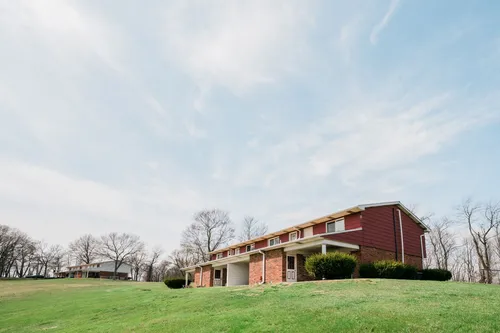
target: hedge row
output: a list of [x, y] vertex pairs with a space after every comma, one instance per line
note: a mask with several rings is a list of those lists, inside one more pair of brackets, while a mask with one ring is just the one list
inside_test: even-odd
[[340, 252], [333, 252], [325, 254], [314, 254], [307, 258], [305, 264], [305, 268], [309, 275], [317, 280], [322, 279], [339, 279], [350, 278], [352, 275], [356, 266], [356, 257], [352, 256], [352, 255]]
[[423, 271], [422, 269], [422, 274], [421, 279], [424, 280], [447, 281], [452, 278], [452, 274], [450, 271], [442, 269], [425, 269]]
[[400, 262], [388, 260], [378, 261], [378, 262], [363, 264], [360, 265], [359, 273], [361, 278], [376, 278], [399, 279], [415, 279], [417, 276], [417, 268], [413, 266]]
[[[185, 279], [179, 278], [166, 278], [164, 281], [165, 284], [168, 288], [173, 289], [180, 289], [185, 287]], [[188, 286], [190, 282], [191, 281], [188, 281]]]

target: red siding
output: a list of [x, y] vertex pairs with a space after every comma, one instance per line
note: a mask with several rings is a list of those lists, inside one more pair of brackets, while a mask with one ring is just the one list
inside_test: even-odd
[[[397, 212], [397, 206], [384, 206], [380, 207], [367, 208], [362, 215], [363, 245], [390, 251], [396, 251], [397, 246], [398, 259], [401, 260], [401, 239], [399, 222], [399, 218]], [[411, 218], [401, 211], [403, 230], [405, 254], [417, 256], [421, 256], [420, 237], [424, 232], [422, 228], [414, 222]], [[393, 214], [393, 208], [396, 220], [396, 232], [394, 231]]]
[[265, 240], [263, 240], [255, 243], [255, 249], [258, 249], [263, 248], [268, 246], [268, 242], [267, 239]]
[[363, 230], [358, 230], [360, 231], [355, 231], [344, 233], [328, 235], [324, 236], [324, 238], [332, 240], [359, 245], [363, 245]]

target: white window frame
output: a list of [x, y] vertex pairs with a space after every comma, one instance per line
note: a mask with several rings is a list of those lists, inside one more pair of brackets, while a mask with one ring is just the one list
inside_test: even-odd
[[[326, 223], [326, 228], [325, 232], [328, 233], [338, 232], [345, 231], [345, 222], [344, 218], [340, 218], [333, 221], [329, 222]], [[341, 230], [337, 230], [337, 224], [335, 224], [339, 222], [344, 222], [344, 228]], [[328, 231], [328, 225], [329, 225], [332, 224], [334, 225], [334, 231]]]
[[[280, 240], [279, 236], [277, 237], [273, 237], [275, 238], [268, 239], [268, 246], [274, 246], [280, 244]], [[271, 245], [271, 241], [275, 241], [274, 244]], [[276, 241], [277, 239], [277, 243]]]
[[231, 256], [232, 255], [231, 251], [233, 250], [228, 250], [227, 252], [227, 256]]
[[216, 256], [216, 260], [224, 258], [223, 257], [223, 253], [221, 252], [219, 253], [217, 253]]
[[[298, 239], [298, 232], [296, 231], [292, 232], [290, 232], [289, 235], [289, 241], [294, 241]], [[295, 239], [292, 239], [292, 235], [295, 235]]]
[[[214, 272], [214, 280], [222, 280], [222, 269], [215, 269]], [[215, 275], [218, 270], [220, 273], [220, 277], [218, 278], [215, 277]]]
[[[246, 245], [246, 248], [245, 246], [246, 252], [248, 252], [253, 251], [255, 248], [255, 243], [251, 243], [253, 244]], [[250, 247], [250, 251], [249, 249], [248, 247]]]
[[241, 254], [240, 253], [240, 248], [237, 248], [234, 250], [235, 252], [234, 251], [235, 255]]

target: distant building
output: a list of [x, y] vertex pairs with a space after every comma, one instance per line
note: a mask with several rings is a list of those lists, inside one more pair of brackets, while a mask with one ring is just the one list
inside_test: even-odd
[[[105, 261], [103, 262], [99, 262], [87, 264], [82, 264], [74, 266], [68, 266], [62, 271], [56, 273], [56, 277], [77, 278], [95, 278], [112, 279], [114, 272], [114, 261]], [[117, 272], [116, 278], [122, 280], [127, 280], [131, 272], [131, 266], [123, 262], [118, 269]]]

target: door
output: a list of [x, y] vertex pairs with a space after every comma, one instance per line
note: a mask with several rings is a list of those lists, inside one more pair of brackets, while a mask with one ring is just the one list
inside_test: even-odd
[[287, 268], [286, 272], [287, 282], [296, 282], [297, 280], [296, 275], [297, 277], [296, 270], [296, 256], [294, 255], [288, 255], [287, 258]]
[[216, 269], [215, 271], [214, 269], [214, 281], [213, 285], [216, 286], [222, 286], [221, 276], [222, 274], [220, 273], [222, 273], [220, 269]]

